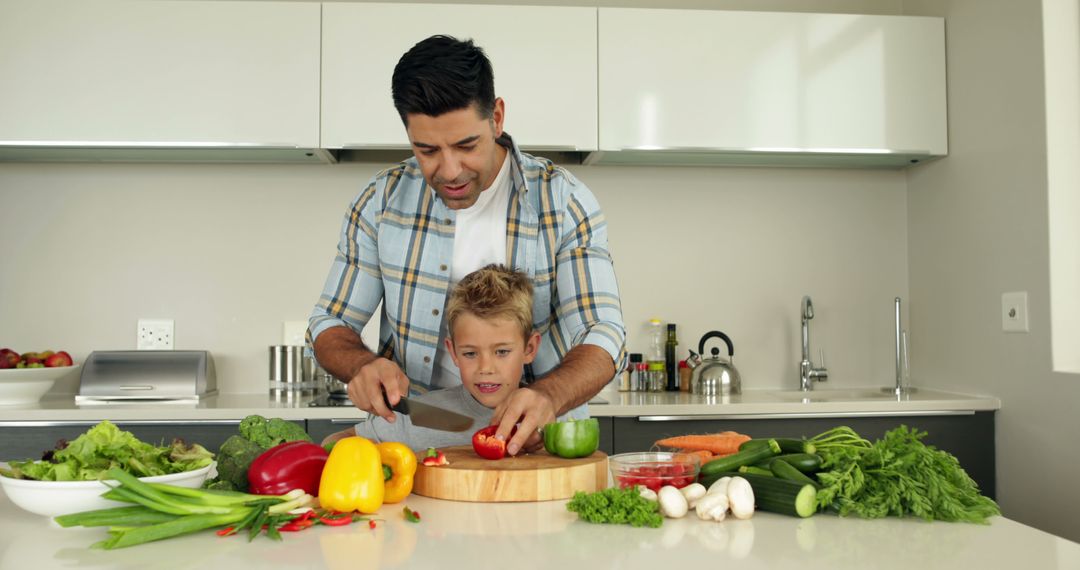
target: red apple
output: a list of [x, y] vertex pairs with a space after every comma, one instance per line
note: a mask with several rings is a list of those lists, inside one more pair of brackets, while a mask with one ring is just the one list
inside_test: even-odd
[[21, 359], [20, 355], [16, 352], [8, 348], [0, 349], [0, 369], [14, 368], [19, 363]]
[[73, 365], [73, 361], [70, 355], [64, 351], [61, 351], [53, 354], [44, 360], [45, 367], [64, 367]]

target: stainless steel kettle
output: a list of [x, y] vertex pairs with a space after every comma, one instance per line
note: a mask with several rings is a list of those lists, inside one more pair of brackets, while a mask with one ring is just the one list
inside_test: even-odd
[[741, 378], [733, 362], [734, 351], [731, 339], [725, 334], [719, 331], [711, 331], [704, 334], [699, 343], [699, 353], [704, 355], [706, 342], [713, 338], [719, 338], [725, 342], [728, 349], [728, 359], [720, 358], [720, 350], [714, 345], [711, 349], [711, 357], [702, 359], [691, 350], [691, 357], [686, 361], [692, 369], [691, 392], [696, 395], [732, 395], [741, 393]]

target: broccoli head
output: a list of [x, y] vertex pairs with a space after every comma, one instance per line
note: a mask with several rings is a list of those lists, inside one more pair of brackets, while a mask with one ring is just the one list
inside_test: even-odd
[[302, 441], [311, 442], [312, 440], [303, 427], [296, 423], [279, 418], [271, 418], [267, 424], [266, 430], [268, 435], [273, 440], [272, 446], [294, 441]]
[[239, 427], [240, 434], [245, 438], [254, 443], [267, 449], [283, 443], [294, 441], [312, 441], [301, 425], [279, 418], [268, 419], [259, 415], [249, 415], [242, 420]]
[[235, 435], [228, 438], [222, 445], [218, 452], [217, 481], [229, 482], [236, 490], [246, 491], [248, 487], [248, 470], [252, 462], [266, 449], [240, 435]]

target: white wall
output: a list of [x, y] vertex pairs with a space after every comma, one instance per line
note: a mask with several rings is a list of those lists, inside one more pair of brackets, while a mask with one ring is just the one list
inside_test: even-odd
[[[19, 350], [68, 349], [80, 360], [93, 350], [134, 349], [136, 320], [141, 317], [174, 318], [177, 349], [208, 349], [214, 354], [222, 392], [258, 392], [267, 387], [267, 345], [280, 343], [283, 320], [305, 320], [317, 297], [334, 251], [341, 219], [351, 198], [382, 165], [353, 163], [336, 165], [0, 164], [0, 247], [4, 260], [0, 278], [0, 344]], [[824, 347], [834, 386], [887, 385], [892, 377], [891, 299], [907, 293], [904, 171], [856, 171], [796, 169], [573, 167], [573, 171], [596, 192], [608, 217], [632, 349], [645, 349], [644, 322], [653, 315], [679, 324], [682, 347], [695, 346], [703, 333], [716, 328], [731, 335], [746, 388], [796, 388], [799, 352], [798, 307], [802, 294], [812, 294], [817, 311], [811, 338], [815, 351]]]
[[[1074, 475], [1080, 467], [1080, 448], [1066, 441], [1080, 432], [1080, 376], [1052, 372], [1050, 326], [1046, 131], [1040, 3], [1034, 0], [904, 1], [906, 13], [946, 16], [950, 157], [908, 172], [909, 228], [913, 381], [924, 386], [996, 394], [1004, 404], [997, 417], [997, 464], [999, 499], [1006, 516], [1074, 540], [1080, 540], [1080, 521], [1075, 510], [1080, 501]], [[1028, 291], [1030, 334], [1005, 334], [1001, 328], [1001, 294], [1010, 291]]]

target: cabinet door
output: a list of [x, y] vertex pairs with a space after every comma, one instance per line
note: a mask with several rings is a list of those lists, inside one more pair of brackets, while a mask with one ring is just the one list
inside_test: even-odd
[[[306, 424], [308, 433], [317, 444], [327, 436], [353, 426], [361, 420], [354, 418], [345, 418], [341, 419], [309, 419]], [[600, 441], [599, 450], [610, 455], [614, 453], [613, 422], [612, 418], [603, 417], [597, 418], [600, 426]]]
[[599, 10], [599, 90], [600, 122], [599, 143], [601, 150], [738, 151], [748, 153], [901, 153], [947, 155], [943, 19], [919, 17], [604, 8]]
[[327, 3], [323, 5], [323, 38], [322, 147], [327, 148], [409, 148], [409, 142], [391, 99], [391, 74], [400, 57], [419, 41], [438, 33], [471, 40], [484, 49], [493, 64], [496, 96], [504, 98], [506, 106], [505, 128], [520, 146], [530, 149], [594, 150], [597, 144], [596, 72], [596, 8], [559, 7], [350, 3]]
[[132, 2], [46, 2], [5, 2], [0, 9], [0, 122], [0, 141], [25, 145], [67, 143], [107, 146], [263, 146], [315, 148], [318, 144], [320, 5], [305, 3], [178, 1]]
[[[59, 439], [71, 441], [98, 423], [94, 421], [0, 422], [0, 460], [25, 459], [39, 459], [45, 450], [53, 449]], [[120, 429], [130, 432], [142, 441], [156, 445], [169, 444], [174, 438], [181, 438], [190, 443], [197, 443], [216, 453], [226, 438], [238, 433], [239, 420], [164, 421], [114, 421]]]
[[614, 453], [651, 450], [655, 441], [666, 437], [697, 433], [713, 433], [732, 430], [754, 437], [812, 437], [838, 425], [848, 425], [863, 437], [872, 441], [883, 436], [885, 432], [903, 424], [928, 433], [922, 442], [953, 454], [987, 497], [996, 498], [996, 461], [994, 412], [978, 412], [970, 415], [938, 415], [893, 417], [819, 418], [736, 419], [724, 420], [696, 419], [692, 416], [683, 416], [674, 421], [650, 421], [649, 417], [614, 419]]

